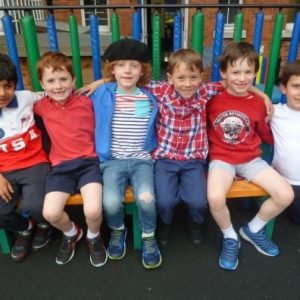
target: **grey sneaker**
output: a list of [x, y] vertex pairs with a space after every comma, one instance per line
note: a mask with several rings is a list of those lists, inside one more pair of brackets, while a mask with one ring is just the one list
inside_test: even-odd
[[56, 263], [60, 265], [62, 265], [68, 263], [73, 257], [75, 253], [75, 247], [78, 241], [82, 238], [83, 234], [83, 232], [79, 225], [76, 225], [77, 233], [75, 236], [70, 237], [66, 236], [63, 234], [62, 240], [57, 253], [56, 259]]
[[95, 267], [100, 267], [104, 265], [107, 261], [107, 253], [105, 248], [102, 242], [102, 240], [99, 233], [98, 237], [92, 239], [86, 238], [86, 240], [88, 244], [90, 252], [90, 260], [91, 264]]

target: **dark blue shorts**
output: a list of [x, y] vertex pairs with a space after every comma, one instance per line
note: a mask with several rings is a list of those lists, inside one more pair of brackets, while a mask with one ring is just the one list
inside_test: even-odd
[[46, 193], [57, 191], [73, 194], [77, 193], [84, 186], [89, 183], [95, 182], [103, 184], [103, 182], [99, 167], [99, 160], [96, 158], [81, 158], [83, 159], [70, 160], [53, 167], [50, 173], [47, 178], [46, 187]]

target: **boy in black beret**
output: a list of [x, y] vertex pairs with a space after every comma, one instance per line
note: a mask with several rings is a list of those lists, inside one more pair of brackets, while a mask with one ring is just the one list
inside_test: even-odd
[[158, 244], [155, 238], [156, 220], [156, 203], [154, 189], [154, 164], [150, 153], [157, 147], [156, 126], [157, 105], [154, 96], [140, 86], [149, 83], [151, 76], [151, 66], [148, 62], [150, 57], [146, 44], [130, 39], [124, 39], [111, 44], [104, 53], [104, 76], [112, 82], [101, 85], [91, 97], [94, 107], [96, 126], [96, 150], [100, 160], [100, 168], [103, 175], [104, 186], [103, 193], [103, 204], [107, 222], [111, 230], [108, 252], [109, 259], [120, 260], [126, 255], [126, 236], [127, 232], [124, 222], [123, 200], [126, 187], [130, 183], [133, 188], [138, 209], [142, 232], [142, 261], [144, 268], [153, 269], [161, 266], [162, 260]]

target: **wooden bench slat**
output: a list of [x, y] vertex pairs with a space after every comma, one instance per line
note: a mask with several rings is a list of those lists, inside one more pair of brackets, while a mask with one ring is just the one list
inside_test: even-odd
[[227, 194], [227, 198], [233, 198], [252, 197], [257, 197], [268, 196], [268, 194], [264, 189], [257, 185], [253, 183], [249, 182], [245, 180], [235, 180], [232, 184]]

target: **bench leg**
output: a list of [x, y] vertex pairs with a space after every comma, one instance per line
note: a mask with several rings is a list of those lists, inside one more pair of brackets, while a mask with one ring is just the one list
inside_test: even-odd
[[[272, 237], [275, 221], [275, 219], [273, 219], [269, 221], [266, 226], [266, 231], [267, 237], [271, 239]], [[266, 197], [259, 197], [261, 198], [257, 198], [256, 201], [257, 202], [259, 206], [261, 206], [263, 202], [268, 198]]]
[[15, 237], [13, 233], [3, 229], [0, 229], [0, 248], [3, 254], [8, 254], [11, 252], [11, 248]]
[[128, 215], [132, 215], [133, 236], [134, 245], [134, 249], [137, 250], [141, 249], [141, 231], [139, 222], [138, 211], [137, 207], [135, 203], [125, 203], [125, 213]]

